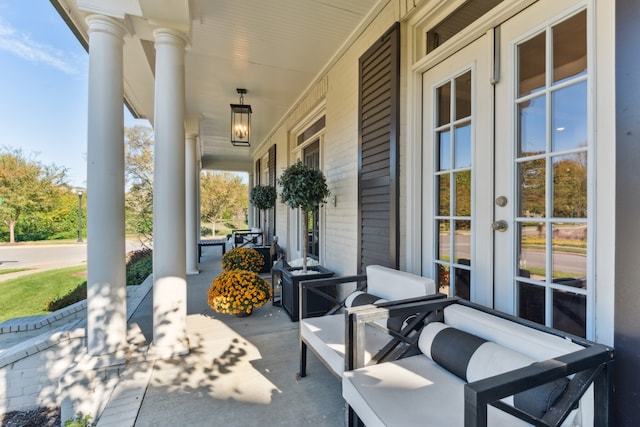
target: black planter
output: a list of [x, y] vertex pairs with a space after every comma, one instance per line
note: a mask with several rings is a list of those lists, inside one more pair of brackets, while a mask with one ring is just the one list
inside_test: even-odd
[[[276, 265], [272, 271], [272, 278], [275, 274], [280, 275], [281, 285], [281, 304], [293, 322], [299, 321], [299, 285], [300, 281], [332, 277], [335, 273], [321, 266], [308, 267], [307, 269], [315, 272], [297, 276], [291, 272], [302, 268], [295, 268]], [[333, 303], [313, 293], [309, 293], [307, 302], [308, 306], [308, 313], [310, 317], [322, 315], [332, 308]]]
[[252, 248], [256, 250], [262, 256], [264, 260], [264, 264], [262, 268], [259, 273], [269, 273], [271, 270], [272, 265], [272, 261], [270, 253], [270, 246], [252, 246]]

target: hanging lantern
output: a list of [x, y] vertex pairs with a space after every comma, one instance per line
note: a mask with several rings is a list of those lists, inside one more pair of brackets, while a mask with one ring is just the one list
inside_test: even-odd
[[237, 91], [240, 95], [240, 104], [230, 104], [231, 110], [231, 143], [235, 146], [250, 146], [250, 121], [252, 112], [251, 105], [244, 105], [244, 95], [248, 91], [245, 89], [237, 89]]

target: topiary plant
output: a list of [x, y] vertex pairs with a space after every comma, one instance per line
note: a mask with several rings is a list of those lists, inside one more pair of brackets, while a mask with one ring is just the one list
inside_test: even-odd
[[304, 164], [299, 159], [296, 163], [288, 167], [282, 174], [278, 180], [278, 184], [282, 186], [281, 201], [293, 208], [297, 208], [301, 209], [302, 219], [301, 223], [302, 235], [306, 242], [302, 246], [302, 269], [306, 274], [307, 268], [307, 248], [306, 237], [308, 233], [308, 212], [312, 210], [318, 205], [326, 203], [326, 199], [330, 194], [324, 175], [320, 170]]
[[263, 212], [263, 226], [262, 231], [263, 235], [262, 240], [263, 245], [267, 245], [267, 231], [266, 233], [267, 221], [265, 211], [274, 207], [277, 199], [277, 193], [275, 188], [271, 186], [266, 186], [258, 185], [253, 187], [250, 193], [250, 200], [252, 204]]

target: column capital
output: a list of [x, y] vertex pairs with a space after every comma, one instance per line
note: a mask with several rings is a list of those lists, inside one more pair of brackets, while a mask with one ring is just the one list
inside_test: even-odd
[[109, 34], [122, 39], [128, 32], [124, 24], [114, 19], [107, 16], [96, 14], [88, 15], [85, 20], [89, 26], [88, 33], [101, 32]]
[[165, 27], [161, 28], [158, 28], [153, 31], [155, 42], [155, 46], [164, 45], [173, 45], [180, 48], [184, 49], [187, 45], [188, 39], [187, 35], [180, 31], [170, 28]]

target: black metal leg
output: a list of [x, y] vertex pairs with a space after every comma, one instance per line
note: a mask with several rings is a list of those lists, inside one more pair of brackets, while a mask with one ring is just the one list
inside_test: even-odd
[[301, 339], [300, 344], [300, 377], [305, 377], [306, 375], [307, 350], [307, 345]]

